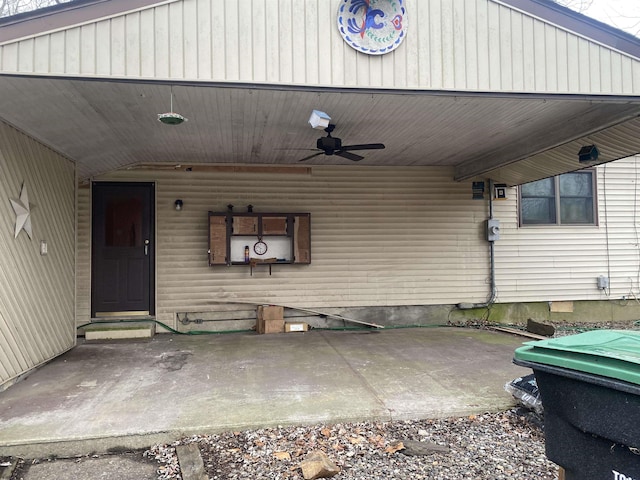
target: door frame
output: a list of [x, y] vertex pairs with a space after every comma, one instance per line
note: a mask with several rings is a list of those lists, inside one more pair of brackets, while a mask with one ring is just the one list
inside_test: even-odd
[[[98, 318], [102, 321], [110, 317], [107, 315], [95, 317], [96, 310], [94, 303], [94, 257], [95, 251], [93, 242], [95, 209], [94, 200], [94, 186], [99, 185], [103, 185], [129, 187], [134, 186], [141, 187], [145, 187], [150, 190], [149, 215], [149, 238], [150, 242], [149, 259], [149, 312], [147, 316], [155, 317], [156, 307], [156, 295], [155, 291], [156, 281], [156, 231], [157, 227], [156, 208], [157, 199], [156, 186], [156, 182], [128, 181], [91, 181], [90, 206], [90, 269], [91, 273], [90, 278], [90, 317], [92, 320]], [[132, 316], [138, 316], [132, 312]]]

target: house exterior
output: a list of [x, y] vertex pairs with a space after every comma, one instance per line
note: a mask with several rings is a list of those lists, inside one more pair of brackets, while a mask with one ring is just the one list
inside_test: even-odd
[[[260, 304], [284, 305], [388, 325], [434, 324], [482, 318], [502, 322], [536, 319], [591, 320], [636, 319], [640, 311], [640, 254], [637, 223], [640, 92], [640, 41], [545, 0], [372, 1], [384, 15], [394, 13], [388, 51], [371, 53], [362, 45], [367, 31], [349, 33], [347, 14], [352, 3], [346, 0], [174, 0], [164, 1], [83, 0], [0, 22], [0, 218], [0, 384], [6, 384], [75, 345], [77, 328], [104, 318], [154, 320], [177, 331], [225, 329], [225, 320], [246, 327]], [[309, 213], [311, 263], [284, 262], [272, 265], [212, 265], [209, 211], [230, 216], [248, 212], [280, 214]], [[364, 158], [328, 154], [316, 148], [327, 135], [306, 123], [312, 110], [327, 111], [344, 146], [383, 142], [386, 148], [352, 152]], [[520, 186], [575, 171], [588, 174], [587, 193]], [[554, 195], [559, 209], [566, 196], [580, 213], [550, 213]], [[275, 238], [247, 235], [230, 249], [263, 240], [274, 249]], [[133, 251], [125, 264], [108, 257], [113, 246]], [[157, 120], [164, 112], [189, 119], [180, 125], [166, 125]], [[577, 153], [594, 145], [599, 152], [580, 164]], [[499, 222], [498, 237], [488, 237], [488, 218]], [[131, 304], [120, 297], [122, 283], [131, 284]], [[308, 313], [309, 323], [327, 320]]]

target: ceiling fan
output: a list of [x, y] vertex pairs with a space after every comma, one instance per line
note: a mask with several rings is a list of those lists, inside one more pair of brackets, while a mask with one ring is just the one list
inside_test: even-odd
[[320, 155], [336, 155], [352, 161], [361, 161], [364, 157], [360, 155], [352, 153], [351, 152], [355, 150], [365, 150], [384, 149], [385, 145], [381, 143], [377, 143], [353, 145], [342, 145], [342, 141], [340, 138], [332, 137], [331, 134], [335, 128], [335, 124], [329, 124], [324, 129], [327, 133], [327, 137], [322, 137], [317, 140], [316, 147], [320, 151], [304, 158], [298, 161], [305, 161]]

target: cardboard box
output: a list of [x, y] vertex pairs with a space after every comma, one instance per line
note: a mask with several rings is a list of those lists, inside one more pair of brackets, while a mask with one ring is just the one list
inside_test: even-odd
[[266, 305], [260, 305], [258, 308], [258, 320], [282, 320], [284, 317], [284, 307], [280, 306]]
[[284, 312], [284, 308], [280, 306], [263, 305], [258, 307], [257, 314], [257, 320], [256, 329], [259, 334], [280, 333], [285, 332]]
[[308, 331], [309, 327], [308, 323], [302, 322], [289, 322], [285, 323], [285, 332], [289, 333], [290, 332], [303, 332]]
[[280, 333], [284, 333], [284, 320], [263, 320], [262, 322], [258, 321], [258, 333], [263, 334]]

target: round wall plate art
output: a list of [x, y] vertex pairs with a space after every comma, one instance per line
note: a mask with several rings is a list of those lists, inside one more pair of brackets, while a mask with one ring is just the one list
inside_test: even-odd
[[406, 34], [407, 24], [406, 10], [404, 6], [405, 0], [341, 0], [338, 10], [338, 28], [345, 42], [355, 49], [363, 53], [373, 55], [381, 55], [391, 52], [401, 44]]

